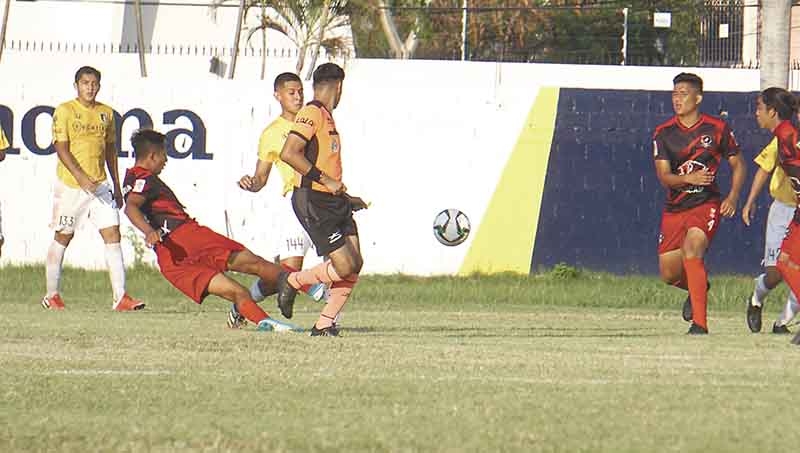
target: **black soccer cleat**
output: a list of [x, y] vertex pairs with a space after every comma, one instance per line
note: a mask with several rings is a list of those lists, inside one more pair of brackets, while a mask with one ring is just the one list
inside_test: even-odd
[[756, 333], [760, 332], [762, 328], [762, 306], [754, 306], [749, 298], [747, 302], [746, 318], [747, 324], [751, 332]]
[[293, 315], [293, 308], [297, 290], [290, 285], [288, 281], [288, 272], [281, 272], [278, 277], [276, 284], [277, 292], [277, 301], [278, 307], [285, 318], [291, 319]]
[[338, 327], [334, 324], [330, 326], [321, 329], [317, 328], [316, 324], [314, 324], [310, 332], [310, 336], [329, 336], [338, 337], [340, 333]]
[[[688, 294], [684, 302], [682, 310], [682, 315], [683, 319], [687, 322], [692, 322], [692, 307], [691, 298]], [[711, 286], [709, 281], [707, 281], [707, 291], [709, 291]]]
[[772, 333], [774, 334], [778, 334], [782, 335], [791, 334], [791, 332], [786, 325], [779, 325], [776, 323], [773, 324]]
[[709, 334], [707, 329], [692, 322], [692, 323], [687, 333], [689, 335], [705, 335]]
[[682, 314], [682, 318], [687, 322], [692, 322], [692, 310], [691, 299], [688, 295], [683, 305]]

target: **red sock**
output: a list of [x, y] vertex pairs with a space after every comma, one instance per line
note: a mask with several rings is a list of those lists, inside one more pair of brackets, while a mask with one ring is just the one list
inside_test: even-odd
[[777, 264], [777, 268], [784, 280], [791, 289], [794, 294], [800, 294], [794, 291], [800, 290], [800, 270], [794, 267], [788, 262], [779, 260]]
[[689, 293], [692, 303], [692, 319], [695, 324], [707, 329], [707, 274], [702, 258], [684, 258], [683, 262]]
[[237, 303], [236, 304], [237, 311], [247, 319], [255, 324], [257, 324], [264, 319], [268, 317], [268, 314], [261, 309], [255, 302], [249, 299], [245, 300]]

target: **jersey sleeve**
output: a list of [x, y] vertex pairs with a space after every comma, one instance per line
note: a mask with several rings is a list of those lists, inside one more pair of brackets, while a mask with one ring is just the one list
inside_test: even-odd
[[740, 148], [732, 129], [726, 124], [725, 124], [722, 130], [722, 135], [720, 143], [720, 149], [723, 156], [727, 158], [731, 157], [740, 153]]
[[60, 142], [69, 142], [68, 126], [69, 112], [65, 105], [60, 105], [55, 109], [53, 116], [52, 133], [53, 139], [53, 143]]
[[665, 145], [662, 135], [660, 131], [656, 131], [653, 136], [653, 155], [655, 160], [670, 160], [669, 154]]
[[306, 105], [297, 113], [295, 121], [290, 132], [299, 135], [307, 141], [311, 140], [317, 132], [321, 126], [322, 120], [322, 113], [318, 106], [311, 105]]
[[155, 178], [151, 175], [138, 175], [128, 174], [125, 179], [123, 190], [124, 199], [126, 200], [131, 193], [137, 194], [143, 197], [148, 201], [155, 199], [157, 195], [157, 191], [155, 187]]
[[10, 147], [10, 145], [1, 127], [0, 130], [0, 151], [1, 151]]
[[283, 147], [284, 141], [282, 135], [274, 128], [267, 127], [262, 133], [259, 140], [258, 151], [258, 156], [259, 160], [272, 163], [279, 159], [280, 153]]
[[762, 169], [767, 172], [772, 172], [775, 168], [777, 164], [777, 151], [778, 153], [777, 139], [773, 138], [768, 145], [764, 147], [758, 155], [754, 158], [754, 162]]

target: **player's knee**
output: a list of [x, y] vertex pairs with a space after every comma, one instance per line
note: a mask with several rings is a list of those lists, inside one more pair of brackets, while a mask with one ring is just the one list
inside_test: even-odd
[[69, 245], [74, 235], [72, 234], [65, 234], [57, 232], [56, 232], [54, 236], [54, 240], [63, 246], [66, 247]]

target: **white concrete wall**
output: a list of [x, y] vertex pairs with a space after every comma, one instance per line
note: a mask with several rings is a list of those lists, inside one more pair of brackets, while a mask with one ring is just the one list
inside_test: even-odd
[[[344, 179], [351, 192], [373, 202], [372, 209], [357, 214], [366, 261], [365, 273], [447, 274], [457, 271], [471, 242], [450, 249], [438, 244], [431, 234], [432, 217], [441, 209], [455, 207], [469, 214], [475, 232], [540, 86], [646, 89], [670, 89], [672, 77], [681, 69], [409, 61], [355, 60], [348, 62], [343, 102], [334, 114], [343, 138]], [[123, 113], [137, 106], [149, 112], [157, 128], [162, 128], [161, 115], [167, 110], [188, 109], [200, 116], [207, 130], [207, 152], [214, 153], [214, 160], [171, 160], [163, 176], [200, 222], [224, 233], [224, 211], [229, 213], [235, 238], [267, 256], [271, 234], [270, 207], [276, 200], [277, 187], [273, 184], [258, 196], [237, 190], [235, 180], [254, 169], [258, 133], [279, 111], [271, 95], [271, 84], [258, 81], [209, 79], [182, 72], [190, 65], [164, 60], [163, 65], [173, 68], [162, 76], [142, 80], [130, 73], [118, 55], [96, 55], [87, 61], [79, 56], [52, 58], [27, 54], [11, 54], [0, 66], [0, 80], [4, 80], [0, 102], [15, 112], [13, 145], [21, 148], [20, 123], [24, 114], [36, 105], [55, 105], [74, 96], [71, 80], [76, 64], [92, 63], [105, 72], [100, 99]], [[49, 242], [50, 189], [54, 178], [55, 156], [36, 156], [23, 147], [20, 156], [9, 156], [0, 166], [0, 192], [3, 204], [3, 226], [7, 239], [1, 263], [42, 262]], [[698, 69], [710, 90], [747, 91], [758, 89], [758, 71], [748, 70]], [[67, 254], [68, 263], [88, 267], [103, 267], [101, 240], [90, 228], [82, 229]], [[37, 125], [37, 142], [44, 147], [50, 140], [50, 117], [42, 114]], [[292, 62], [282, 61], [270, 66], [269, 80]], [[122, 137], [128, 137], [137, 124], [133, 120], [124, 125]], [[121, 159], [121, 169], [131, 166], [132, 159]], [[132, 260], [131, 248], [125, 245], [126, 260]]]

